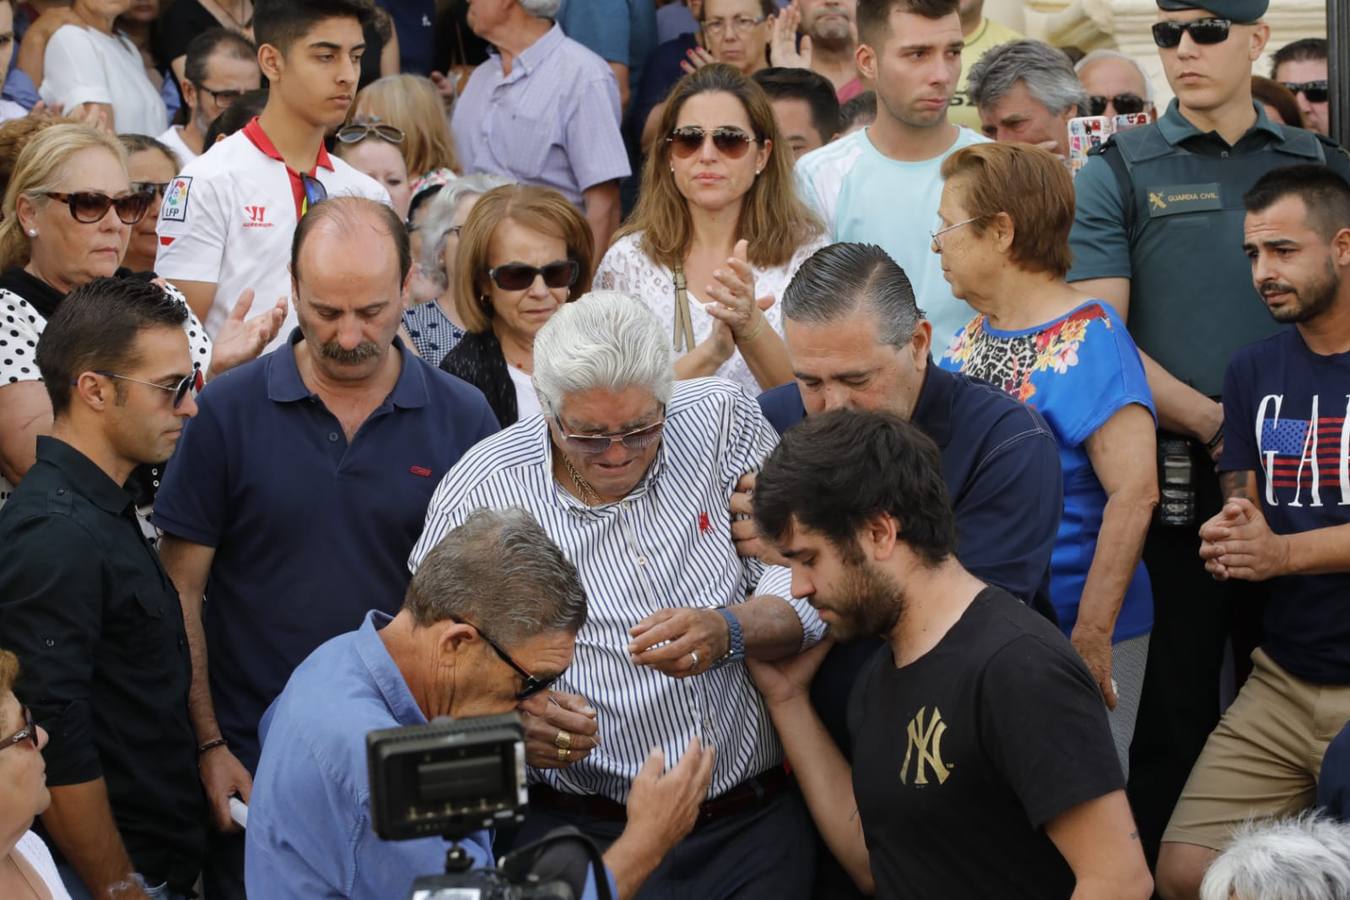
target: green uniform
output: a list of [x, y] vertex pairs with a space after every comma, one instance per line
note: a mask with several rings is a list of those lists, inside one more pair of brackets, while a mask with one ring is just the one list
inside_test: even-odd
[[1302, 163], [1326, 163], [1350, 182], [1350, 156], [1329, 140], [1306, 130], [1272, 123], [1258, 103], [1256, 124], [1231, 147], [1217, 133], [1203, 133], [1181, 115], [1175, 99], [1157, 123], [1116, 134], [1082, 169], [1076, 178], [1076, 216], [1070, 239], [1074, 260], [1068, 281], [1124, 276], [1130, 280], [1129, 328], [1136, 344], [1174, 376], [1209, 396], [1219, 396], [1228, 359], [1237, 348], [1269, 335], [1278, 327], [1252, 284], [1250, 265], [1242, 248], [1245, 193], [1269, 170]]

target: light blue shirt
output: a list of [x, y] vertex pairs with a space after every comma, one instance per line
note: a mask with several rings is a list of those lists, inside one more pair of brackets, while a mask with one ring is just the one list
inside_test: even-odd
[[943, 184], [940, 172], [943, 161], [959, 149], [988, 140], [963, 127], [951, 147], [936, 157], [914, 162], [893, 160], [883, 155], [871, 142], [868, 127], [801, 157], [795, 165], [796, 179], [801, 197], [820, 215], [834, 241], [861, 242], [879, 245], [902, 267], [911, 281], [918, 305], [932, 325], [935, 355], [940, 355], [948, 340], [975, 314], [968, 305], [954, 297], [942, 273], [940, 257], [931, 251], [931, 233], [938, 228], [938, 210]]

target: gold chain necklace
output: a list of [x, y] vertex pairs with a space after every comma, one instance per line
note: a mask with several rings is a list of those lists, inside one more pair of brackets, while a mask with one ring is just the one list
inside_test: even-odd
[[583, 502], [589, 506], [601, 505], [601, 500], [598, 494], [588, 482], [579, 474], [565, 454], [559, 452], [562, 456], [565, 467], [574, 485], [581, 493]]

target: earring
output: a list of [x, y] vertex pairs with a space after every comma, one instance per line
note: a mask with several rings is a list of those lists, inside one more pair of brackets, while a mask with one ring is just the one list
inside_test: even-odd
[[38, 233], [36, 229], [31, 229], [26, 233], [31, 237], [36, 237]]
[[761, 174], [762, 170], [763, 169], [756, 169], [755, 172], [755, 176], [757, 177]]

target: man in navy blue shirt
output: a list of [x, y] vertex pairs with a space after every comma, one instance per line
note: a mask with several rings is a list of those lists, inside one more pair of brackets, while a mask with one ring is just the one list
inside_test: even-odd
[[439, 480], [471, 445], [499, 428], [481, 393], [408, 353], [396, 336], [410, 261], [407, 233], [389, 207], [361, 198], [335, 198], [315, 205], [295, 230], [291, 258], [293, 296], [300, 325], [285, 346], [213, 382], [167, 469], [152, 521], [165, 533], [160, 554], [182, 600], [193, 659], [192, 716], [199, 748], [199, 768], [217, 828], [226, 833], [215, 837], [208, 865], [208, 893], [242, 889], [243, 841], [229, 818], [228, 798], [236, 793], [247, 801], [259, 755], [257, 724], [294, 669], [322, 642], [358, 627], [369, 609], [397, 612], [408, 582], [407, 557], [422, 528], [426, 506]]
[[1233, 354], [1223, 384], [1225, 441], [1219, 467], [1226, 505], [1202, 526], [1200, 555], [1214, 579], [1270, 582], [1263, 641], [1252, 655], [1253, 672], [1203, 747], [1165, 831], [1158, 864], [1158, 889], [1167, 898], [1196, 896], [1205, 871], [1230, 840], [1233, 830], [1246, 819], [1291, 815], [1314, 804], [1320, 764], [1328, 745], [1350, 716], [1350, 518], [1350, 256], [1350, 186], [1329, 167], [1304, 165], [1270, 171], [1245, 196], [1244, 248], [1252, 262], [1253, 283], [1275, 321], [1292, 325]]

